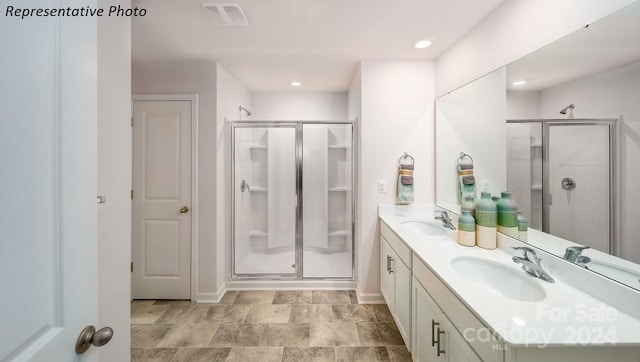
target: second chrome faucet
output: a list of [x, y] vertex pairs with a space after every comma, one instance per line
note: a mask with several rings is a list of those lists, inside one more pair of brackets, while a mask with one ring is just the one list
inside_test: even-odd
[[513, 247], [513, 249], [523, 251], [523, 257], [513, 256], [512, 260], [515, 262], [522, 265], [522, 269], [528, 273], [547, 282], [554, 283], [555, 281], [547, 272], [542, 269], [541, 264], [541, 259], [539, 259], [534, 250], [528, 247]]

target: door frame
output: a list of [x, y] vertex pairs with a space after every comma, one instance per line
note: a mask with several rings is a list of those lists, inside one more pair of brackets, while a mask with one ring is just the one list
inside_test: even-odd
[[[198, 269], [198, 205], [198, 118], [198, 94], [132, 94], [131, 111], [132, 123], [133, 121], [133, 110], [135, 101], [191, 101], [191, 236], [190, 245], [191, 249], [190, 288], [190, 293], [191, 301], [197, 301]], [[132, 213], [132, 234], [133, 232], [133, 211]], [[133, 161], [133, 143], [131, 156]], [[133, 171], [132, 173], [132, 190], [133, 188]], [[133, 210], [133, 199], [131, 201]]]

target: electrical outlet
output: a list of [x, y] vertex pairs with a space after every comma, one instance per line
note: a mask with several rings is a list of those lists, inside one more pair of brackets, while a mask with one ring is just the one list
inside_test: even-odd
[[380, 180], [379, 182], [378, 180], [378, 193], [386, 193], [386, 182], [384, 180]]

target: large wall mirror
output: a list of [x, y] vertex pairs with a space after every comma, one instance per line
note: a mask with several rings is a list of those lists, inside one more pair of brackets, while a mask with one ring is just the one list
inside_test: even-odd
[[[530, 224], [526, 242], [583, 267], [640, 290], [640, 141], [640, 3], [636, 2], [618, 11], [436, 100], [436, 204], [455, 213], [460, 211], [458, 165], [472, 160], [477, 193], [486, 188], [495, 195], [508, 189]], [[462, 153], [472, 157], [460, 159]]]

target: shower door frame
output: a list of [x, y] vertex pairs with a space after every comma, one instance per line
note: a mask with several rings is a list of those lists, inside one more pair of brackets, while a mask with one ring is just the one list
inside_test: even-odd
[[[357, 121], [283, 121], [227, 120], [228, 159], [227, 157], [228, 191], [228, 209], [231, 215], [227, 224], [230, 236], [227, 250], [229, 265], [227, 277], [227, 281], [254, 280], [316, 280], [355, 281], [356, 230], [355, 225], [356, 216], [357, 174]], [[295, 258], [295, 272], [285, 274], [271, 273], [237, 274], [235, 268], [235, 245], [236, 241], [235, 222], [236, 202], [235, 187], [235, 128], [295, 128], [295, 167], [296, 183]], [[303, 125], [351, 125], [351, 219], [351, 277], [303, 277], [303, 253], [304, 249], [303, 238], [303, 143]]]
[[618, 237], [619, 233], [619, 221], [617, 217], [619, 215], [618, 204], [619, 192], [620, 188], [616, 180], [620, 180], [618, 163], [619, 147], [618, 123], [619, 119], [613, 118], [582, 118], [578, 119], [535, 119], [507, 120], [506, 123], [519, 124], [531, 124], [536, 123], [541, 125], [542, 137], [542, 231], [549, 234], [550, 220], [550, 207], [549, 200], [550, 196], [549, 165], [549, 145], [550, 127], [561, 125], [566, 126], [605, 125], [609, 127], [609, 234], [608, 253], [612, 255], [618, 256], [620, 249]]

